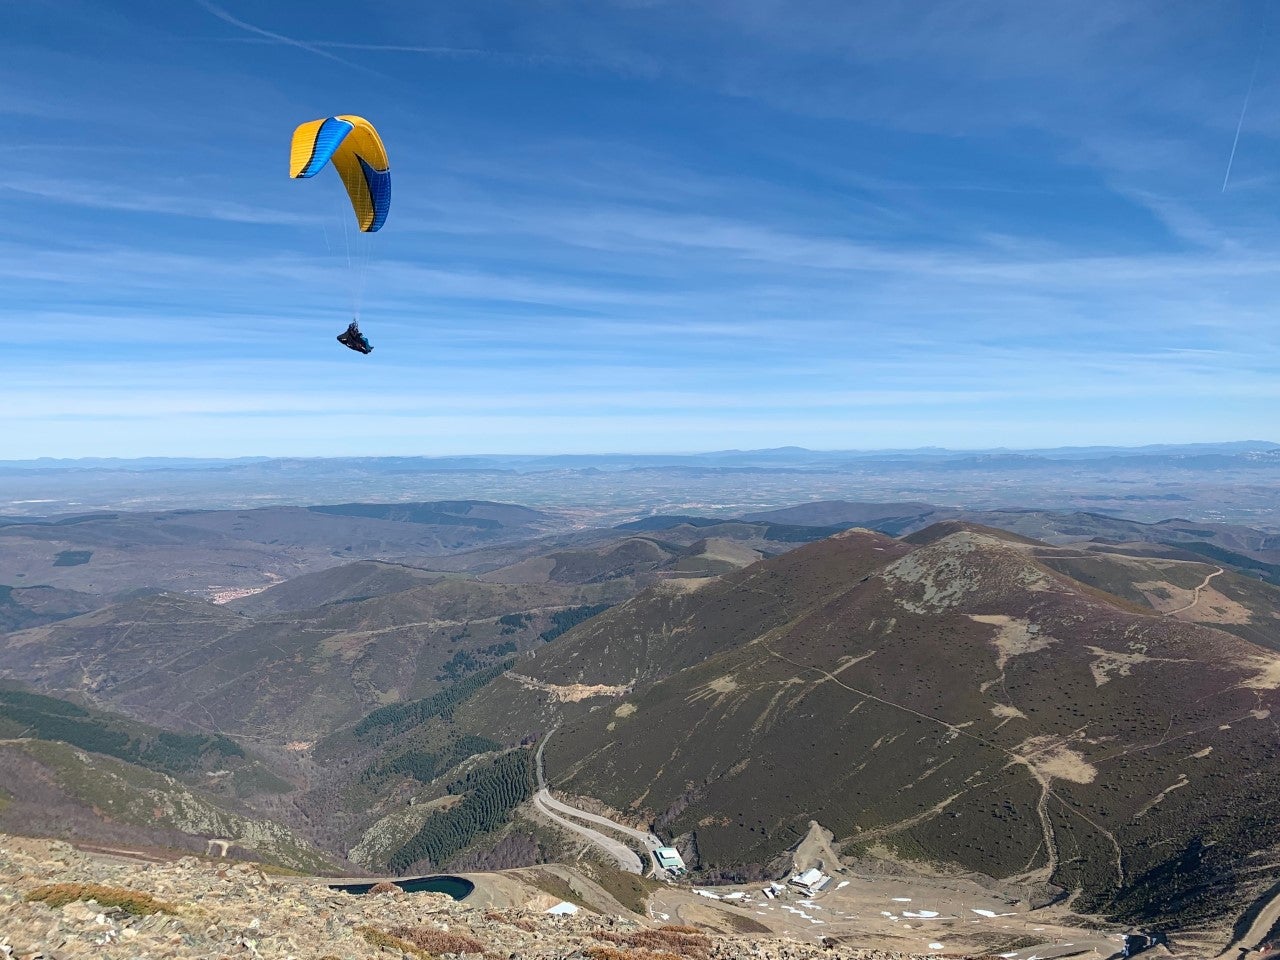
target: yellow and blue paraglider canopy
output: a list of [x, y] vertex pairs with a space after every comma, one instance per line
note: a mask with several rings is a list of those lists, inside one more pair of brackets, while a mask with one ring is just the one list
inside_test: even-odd
[[347, 191], [361, 231], [373, 233], [382, 227], [389, 211], [390, 199], [389, 162], [382, 141], [373, 125], [362, 117], [351, 115], [339, 115], [307, 122], [298, 126], [293, 134], [290, 157], [290, 177], [295, 178], [308, 178], [317, 174], [331, 161], [338, 172]]

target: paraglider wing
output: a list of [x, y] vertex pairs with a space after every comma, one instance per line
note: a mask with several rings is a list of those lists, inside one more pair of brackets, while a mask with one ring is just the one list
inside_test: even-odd
[[349, 196], [360, 229], [365, 232], [375, 232], [383, 226], [389, 211], [390, 199], [389, 163], [382, 141], [373, 125], [363, 118], [353, 115], [341, 115], [305, 122], [294, 130], [290, 155], [290, 177], [307, 178], [317, 175], [331, 160], [338, 172]]

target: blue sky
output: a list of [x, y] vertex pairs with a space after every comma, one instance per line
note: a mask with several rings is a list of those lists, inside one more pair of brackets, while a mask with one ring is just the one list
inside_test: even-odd
[[[0, 458], [67, 456], [682, 451], [795, 444], [817, 448], [972, 447], [1276, 438], [1280, 399], [1280, 28], [1262, 2], [852, 2], [845, 0], [390, 0], [374, 4], [248, 0], [29, 0], [5, 5], [0, 40], [0, 119], [7, 161], [0, 170], [0, 408], [6, 412]], [[385, 229], [356, 246], [368, 269], [349, 268], [340, 184], [330, 170], [310, 182], [287, 178], [287, 140], [296, 123], [335, 113], [361, 113], [379, 126], [392, 160], [393, 206]], [[375, 353], [364, 358], [335, 343], [357, 300]]]

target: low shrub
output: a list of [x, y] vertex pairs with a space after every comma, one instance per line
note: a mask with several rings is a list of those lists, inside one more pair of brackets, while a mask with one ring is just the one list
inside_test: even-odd
[[76, 901], [95, 901], [105, 908], [117, 908], [130, 915], [143, 916], [159, 913], [176, 913], [175, 905], [158, 900], [149, 894], [121, 888], [89, 883], [59, 883], [39, 887], [28, 893], [25, 898], [29, 902], [43, 902], [52, 907], [61, 907]]

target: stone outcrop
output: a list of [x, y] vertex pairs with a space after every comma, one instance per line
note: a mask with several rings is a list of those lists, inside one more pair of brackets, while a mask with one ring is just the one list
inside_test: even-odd
[[[64, 843], [0, 835], [0, 958], [16, 960], [129, 960], [149, 958], [263, 958], [269, 960], [369, 960], [466, 956], [491, 960], [666, 960], [677, 945], [681, 955], [708, 960], [806, 960], [819, 957], [897, 960], [883, 952], [748, 936], [731, 937], [588, 913], [560, 917], [532, 909], [495, 910], [456, 902], [441, 894], [396, 892], [361, 897], [333, 891], [320, 880], [265, 875], [257, 866], [188, 858], [165, 862], [138, 862], [83, 853]], [[74, 901], [58, 907], [29, 899], [34, 892], [57, 885], [94, 884], [135, 895], [130, 903], [159, 903], [169, 911], [139, 915], [95, 901]]]

